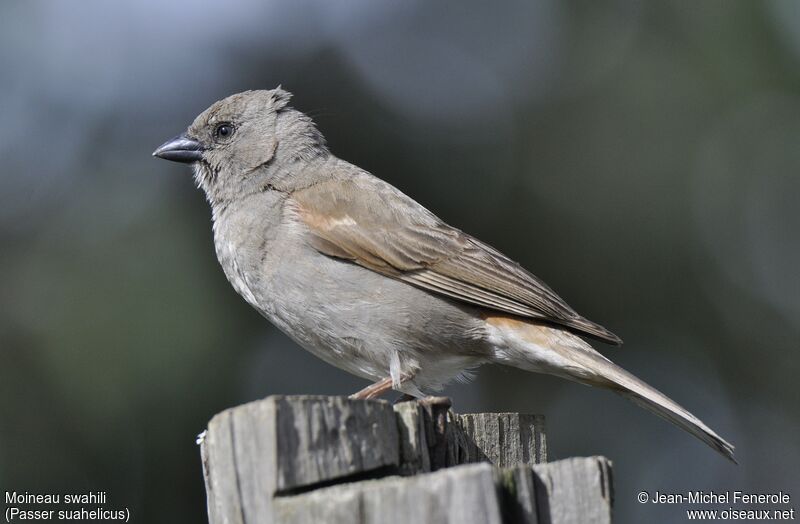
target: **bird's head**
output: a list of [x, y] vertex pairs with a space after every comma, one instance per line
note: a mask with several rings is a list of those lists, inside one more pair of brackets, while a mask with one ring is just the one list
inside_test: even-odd
[[198, 116], [185, 132], [166, 142], [154, 151], [153, 155], [164, 159], [193, 165], [197, 183], [212, 204], [227, 201], [263, 189], [266, 185], [284, 178], [280, 171], [292, 171], [290, 164], [328, 154], [324, 139], [308, 116], [287, 106], [292, 94], [279, 88], [271, 90], [261, 90], [238, 93], [216, 102]]

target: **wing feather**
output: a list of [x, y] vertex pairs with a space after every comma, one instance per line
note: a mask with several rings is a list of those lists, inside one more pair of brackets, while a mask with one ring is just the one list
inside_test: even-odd
[[375, 271], [456, 300], [514, 315], [548, 321], [612, 344], [621, 344], [621, 340], [608, 330], [582, 317], [542, 281], [494, 248], [446, 224], [426, 209], [392, 186], [366, 173], [359, 172], [345, 177], [332, 179], [292, 193], [290, 200], [293, 210], [308, 228], [309, 242], [319, 251], [330, 256], [348, 260]]

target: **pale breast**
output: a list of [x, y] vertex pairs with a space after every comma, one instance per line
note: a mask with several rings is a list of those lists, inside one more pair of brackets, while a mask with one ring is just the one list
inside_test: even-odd
[[282, 200], [278, 194], [264, 192], [244, 198], [232, 205], [213, 209], [213, 229], [215, 249], [218, 260], [226, 276], [233, 287], [249, 304], [258, 309], [262, 307], [259, 290], [274, 272], [274, 268], [264, 262], [275, 248], [279, 228]]

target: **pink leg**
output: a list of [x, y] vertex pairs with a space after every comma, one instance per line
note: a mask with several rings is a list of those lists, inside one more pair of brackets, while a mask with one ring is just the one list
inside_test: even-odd
[[[391, 377], [387, 377], [374, 383], [351, 395], [349, 398], [361, 400], [374, 399], [393, 389], [393, 386]], [[402, 383], [412, 379], [414, 375], [402, 374], [400, 378], [400, 383]]]

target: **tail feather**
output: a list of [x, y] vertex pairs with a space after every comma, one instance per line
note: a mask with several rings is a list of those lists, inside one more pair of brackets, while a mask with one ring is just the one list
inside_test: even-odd
[[690, 433], [736, 464], [734, 446], [722, 438], [687, 410], [657, 390], [613, 363], [595, 350], [587, 343], [578, 337], [564, 331], [518, 320], [490, 318], [486, 321], [500, 335], [495, 354], [499, 361], [532, 371], [551, 374], [589, 385], [603, 387], [614, 391]]
[[610, 380], [617, 386], [611, 388], [619, 394], [690, 433], [733, 462], [737, 463], [734, 454], [734, 446], [718, 435], [700, 420], [684, 408], [659, 391], [618, 367], [612, 364], [615, 369]]
[[586, 375], [567, 377], [591, 385], [606, 387], [629, 399], [635, 403], [672, 423], [693, 435], [736, 464], [734, 446], [722, 438], [687, 410], [662, 393], [610, 361], [586, 344], [586, 348], [570, 349], [569, 354], [591, 373]]
[[664, 398], [656, 389], [644, 394], [627, 391], [620, 391], [619, 393], [644, 408], [669, 421], [693, 435], [734, 463], [738, 464], [734, 454], [735, 447], [712, 430], [689, 412], [677, 405], [680, 411], [667, 406], [661, 399], [657, 400], [651, 399], [652, 391]]

